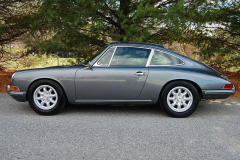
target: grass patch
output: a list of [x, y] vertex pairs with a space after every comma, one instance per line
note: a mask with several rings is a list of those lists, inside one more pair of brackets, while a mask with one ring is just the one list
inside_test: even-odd
[[77, 64], [77, 60], [74, 58], [55, 58], [52, 56], [44, 55], [32, 56], [31, 54], [29, 55], [28, 55], [16, 60], [9, 60], [1, 63], [0, 65], [1, 65], [6, 68], [10, 69], [19, 70], [37, 68], [41, 68], [53, 66], [70, 65], [72, 65]]

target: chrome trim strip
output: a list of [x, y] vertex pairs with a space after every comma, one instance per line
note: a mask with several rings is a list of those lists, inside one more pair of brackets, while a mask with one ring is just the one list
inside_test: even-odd
[[11, 83], [14, 77], [16, 72], [15, 71], [12, 75], [11, 80]]
[[112, 59], [115, 54], [117, 47], [115, 47], [114, 51], [110, 60], [108, 66], [110, 66]]
[[10, 92], [10, 85], [7, 85], [7, 92]]
[[92, 103], [101, 102], [99, 103], [104, 102], [152, 102], [152, 100], [77, 100], [74, 102], [91, 102], [89, 103], [94, 102]]
[[148, 65], [148, 66], [153, 67], [164, 66], [162, 67], [167, 66], [181, 66], [185, 64], [177, 64], [175, 65]]
[[137, 48], [141, 48], [148, 49], [152, 50], [154, 48], [148, 47], [144, 47], [131, 45], [115, 45], [111, 47], [126, 47]]
[[146, 64], [146, 67], [148, 67], [151, 61], [154, 51], [154, 49], [151, 49], [150, 56], [149, 54], [148, 60]]
[[232, 93], [236, 92], [233, 90], [203, 90], [202, 92], [206, 94], [220, 94], [229, 93], [227, 94]]
[[11, 95], [24, 95], [26, 92], [13, 91], [9, 91], [8, 94]]

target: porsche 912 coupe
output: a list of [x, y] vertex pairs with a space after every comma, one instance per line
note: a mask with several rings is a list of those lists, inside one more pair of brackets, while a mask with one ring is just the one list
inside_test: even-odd
[[151, 104], [159, 104], [166, 113], [173, 117], [186, 117], [192, 114], [196, 109], [200, 100], [205, 99], [221, 99], [229, 97], [235, 93], [235, 85], [223, 75], [217, 71], [206, 65], [158, 45], [137, 43], [111, 43], [100, 53], [95, 55], [93, 59], [86, 64], [82, 64], [69, 66], [60, 66], [36, 69], [17, 71], [12, 75], [12, 84], [7, 86], [8, 94], [16, 100], [22, 102], [28, 101], [32, 109], [39, 114], [44, 115], [52, 115], [57, 113], [65, 106], [67, 102], [71, 104], [107, 104], [111, 105], [122, 104], [146, 105]]

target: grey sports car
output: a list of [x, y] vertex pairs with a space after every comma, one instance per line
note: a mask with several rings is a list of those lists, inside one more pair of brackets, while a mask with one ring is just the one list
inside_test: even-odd
[[235, 87], [233, 83], [220, 73], [206, 65], [182, 55], [169, 50], [159, 45], [135, 43], [110, 43], [100, 54], [96, 54], [86, 65], [82, 64], [70, 66], [61, 66], [38, 69], [23, 70], [15, 72], [12, 76], [12, 85], [7, 86], [8, 94], [18, 101], [24, 102], [28, 101], [32, 109], [39, 114], [46, 115], [51, 115], [57, 113], [68, 103], [73, 104], [159, 104], [168, 115], [175, 117], [186, 117], [192, 114], [196, 109], [201, 99], [219, 99], [226, 98], [235, 93]]

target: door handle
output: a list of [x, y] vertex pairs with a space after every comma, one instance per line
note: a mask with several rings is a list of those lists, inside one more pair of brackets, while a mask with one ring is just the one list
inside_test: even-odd
[[146, 72], [139, 71], [134, 74], [134, 75], [139, 76], [146, 76]]

